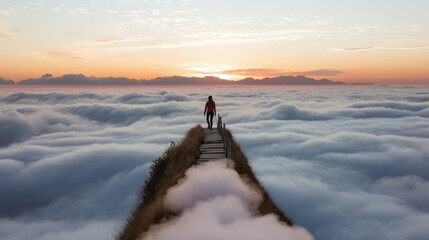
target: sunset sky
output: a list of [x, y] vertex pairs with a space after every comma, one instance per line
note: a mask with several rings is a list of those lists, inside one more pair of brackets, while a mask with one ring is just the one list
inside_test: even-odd
[[285, 75], [301, 75], [347, 82], [369, 82], [387, 84], [429, 84], [429, 0], [380, 0], [374, 1], [364, 0], [354, 1], [332, 0], [270, 0], [260, 1], [238, 0], [112, 0], [108, 1], [88, 0], [59, 1], [2, 0], [0, 4], [0, 77], [17, 81], [50, 73], [55, 76], [73, 73], [101, 77], [111, 76], [144, 79], [170, 75], [195, 76], [211, 75], [231, 80], [241, 79], [248, 76], [258, 78]]

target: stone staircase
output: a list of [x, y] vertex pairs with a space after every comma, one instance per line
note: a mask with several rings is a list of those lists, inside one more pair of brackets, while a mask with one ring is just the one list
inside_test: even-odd
[[224, 141], [217, 128], [213, 128], [212, 130], [206, 129], [204, 131], [205, 133], [204, 142], [200, 147], [201, 154], [198, 160], [197, 164], [198, 164], [212, 160], [221, 159], [227, 158], [226, 157]]

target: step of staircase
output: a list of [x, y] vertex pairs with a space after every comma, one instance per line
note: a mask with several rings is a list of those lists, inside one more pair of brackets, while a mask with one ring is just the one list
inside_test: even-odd
[[226, 156], [224, 148], [224, 144], [223, 140], [221, 136], [216, 128], [215, 128], [211, 130], [205, 129], [204, 131], [205, 133], [204, 142], [200, 147], [200, 149], [201, 153], [197, 162], [197, 164], [199, 164], [213, 160], [221, 159], [226, 158]]

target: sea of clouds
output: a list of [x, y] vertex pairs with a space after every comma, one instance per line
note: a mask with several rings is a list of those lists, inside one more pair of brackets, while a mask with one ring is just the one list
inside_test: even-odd
[[124, 222], [136, 198], [135, 193], [146, 177], [151, 161], [161, 154], [171, 141], [178, 141], [188, 129], [198, 124], [204, 125], [203, 108], [208, 95], [213, 95], [219, 112], [248, 157], [253, 169], [280, 208], [299, 225], [304, 227], [317, 239], [426, 239], [429, 234], [429, 123], [429, 87], [381, 86], [299, 87], [157, 87], [115, 88], [86, 90], [63, 87], [56, 91], [15, 87], [0, 90], [0, 239], [110, 239]]
[[234, 164], [230, 159], [220, 159], [194, 166], [186, 171], [185, 178], [176, 185], [169, 189], [165, 198], [165, 206], [179, 216], [165, 223], [152, 226], [141, 240], [199, 240], [203, 239], [210, 240], [236, 240], [240, 239], [257, 240], [265, 239], [276, 240], [315, 240], [304, 228], [297, 226], [292, 227], [280, 221], [276, 215], [272, 214], [261, 216], [257, 214], [258, 207], [262, 200], [262, 196], [258, 189], [245, 179], [240, 177], [233, 168]]

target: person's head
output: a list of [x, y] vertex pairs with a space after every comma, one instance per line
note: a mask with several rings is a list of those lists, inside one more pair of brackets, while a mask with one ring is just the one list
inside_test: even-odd
[[208, 97], [209, 102], [210, 101], [213, 101], [213, 99], [211, 95]]

